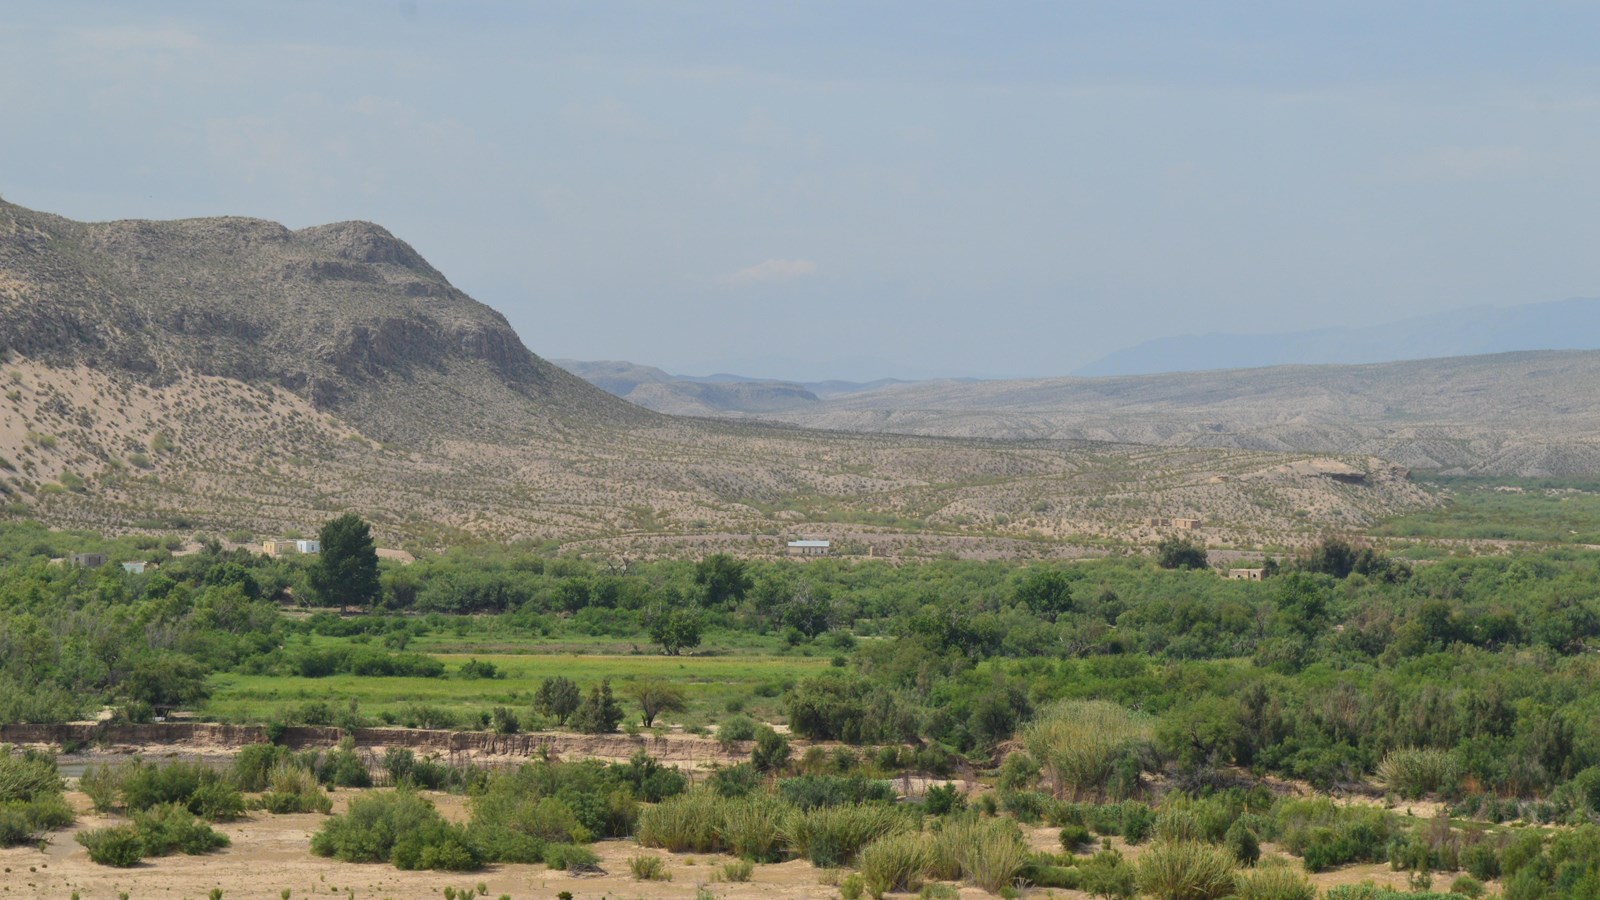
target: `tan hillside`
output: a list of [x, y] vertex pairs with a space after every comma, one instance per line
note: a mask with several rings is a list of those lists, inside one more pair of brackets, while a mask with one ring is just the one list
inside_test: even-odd
[[[816, 399], [741, 408], [731, 403], [692, 411], [702, 414], [750, 416], [830, 429], [998, 439], [1100, 440], [1174, 446], [1372, 455], [1415, 469], [1504, 476], [1593, 476], [1600, 470], [1600, 350], [1522, 352], [1363, 365], [1292, 366], [1140, 376], [903, 383]], [[681, 411], [676, 384], [624, 385], [616, 392], [652, 408]], [[595, 381], [579, 363], [571, 368]]]
[[1202, 516], [1208, 541], [1255, 544], [1362, 524], [1431, 500], [1389, 464], [1361, 455], [1326, 461], [1254, 450], [1171, 448], [1080, 441], [1012, 442], [818, 432], [769, 425], [669, 418], [626, 404], [531, 354], [499, 315], [454, 289], [412, 249], [375, 225], [353, 223], [294, 231], [247, 219], [85, 224], [0, 205], [0, 501], [12, 514], [103, 529], [247, 530], [258, 535], [308, 529], [349, 508], [372, 517], [385, 537], [428, 545], [466, 538], [579, 540], [614, 554], [725, 546], [754, 553], [775, 551], [783, 534], [830, 535], [848, 552], [1058, 553], [1064, 542], [1150, 541], [1160, 533], [1144, 524], [1149, 516]]

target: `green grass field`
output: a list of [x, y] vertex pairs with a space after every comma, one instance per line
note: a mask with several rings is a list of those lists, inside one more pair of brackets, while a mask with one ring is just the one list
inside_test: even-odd
[[[497, 707], [508, 707], [527, 720], [534, 693], [542, 679], [558, 675], [573, 679], [584, 690], [608, 677], [634, 722], [638, 708], [624, 697], [628, 682], [649, 677], [666, 679], [684, 688], [689, 710], [665, 716], [663, 720], [692, 727], [713, 723], [740, 709], [765, 721], [781, 720], [780, 696], [796, 679], [828, 669], [830, 658], [754, 651], [673, 657], [656, 654], [563, 652], [572, 642], [558, 640], [555, 652], [542, 652], [530, 641], [483, 640], [485, 652], [461, 652], [475, 642], [452, 635], [434, 636], [458, 652], [431, 653], [428, 638], [420, 639], [407, 649], [430, 653], [446, 664], [447, 677], [431, 678], [337, 675], [321, 678], [219, 674], [211, 679], [212, 696], [201, 713], [221, 721], [257, 722], [289, 718], [308, 705], [320, 703], [342, 711], [354, 700], [365, 719], [380, 720], [386, 713], [401, 721], [412, 705], [437, 707], [459, 716], [474, 716]], [[492, 662], [506, 677], [492, 679], [464, 679], [456, 673], [470, 659]], [[318, 644], [335, 644], [344, 639], [317, 638]]]
[[1600, 544], [1600, 485], [1546, 480], [1504, 480], [1441, 478], [1436, 483], [1450, 492], [1450, 500], [1445, 506], [1410, 514], [1388, 521], [1374, 531], [1381, 536], [1434, 539], [1506, 540], [1578, 544]]

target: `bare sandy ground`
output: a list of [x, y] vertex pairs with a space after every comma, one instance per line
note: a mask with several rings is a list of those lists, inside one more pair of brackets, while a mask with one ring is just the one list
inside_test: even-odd
[[[51, 834], [47, 848], [19, 847], [0, 849], [0, 897], [112, 900], [125, 891], [130, 898], [204, 898], [216, 887], [230, 900], [281, 900], [286, 888], [292, 898], [338, 897], [365, 900], [441, 899], [446, 886], [468, 891], [483, 883], [491, 900], [498, 897], [555, 899], [558, 892], [570, 891], [575, 900], [634, 897], [691, 900], [702, 886], [724, 900], [835, 900], [839, 873], [816, 869], [802, 860], [757, 866], [749, 883], [726, 883], [717, 876], [729, 856], [676, 854], [641, 847], [626, 839], [594, 844], [605, 874], [577, 876], [535, 865], [497, 865], [475, 873], [404, 872], [385, 864], [349, 864], [311, 856], [309, 839], [326, 819], [316, 814], [274, 816], [255, 812], [248, 819], [216, 826], [230, 837], [233, 845], [210, 855], [161, 857], [134, 869], [114, 869], [93, 864], [73, 837], [78, 831], [116, 823], [116, 818], [93, 815], [83, 794], [71, 793], [68, 798], [81, 815], [75, 828]], [[1406, 877], [1382, 865], [1359, 865], [1313, 876], [1318, 889], [1367, 881], [1404, 889]], [[668, 859], [670, 882], [639, 882], [630, 876], [627, 859], [640, 854]], [[458, 820], [466, 818], [465, 798], [435, 793], [430, 797], [447, 817]], [[1058, 851], [1057, 829], [1031, 828], [1030, 843], [1039, 850]], [[1035, 900], [1085, 898], [1082, 892], [1033, 889], [1024, 893]], [[1133, 860], [1143, 851], [1113, 838], [1108, 842]], [[355, 792], [336, 792], [335, 812], [341, 811]], [[964, 900], [989, 897], [983, 890], [960, 888]], [[1453, 876], [1439, 874], [1435, 885], [1446, 887]], [[1282, 855], [1275, 847], [1265, 845], [1265, 856]]]

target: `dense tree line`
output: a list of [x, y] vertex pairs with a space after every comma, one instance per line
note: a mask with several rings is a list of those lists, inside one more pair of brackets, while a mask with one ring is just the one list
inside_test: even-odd
[[[498, 613], [495, 626], [522, 633], [607, 635], [651, 641], [663, 653], [691, 653], [735, 632], [770, 635], [841, 657], [839, 668], [794, 685], [784, 700], [792, 728], [800, 735], [862, 743], [911, 742], [981, 759], [1057, 700], [1104, 700], [1154, 716], [1158, 727], [1138, 765], [1203, 780], [1221, 767], [1238, 766], [1333, 785], [1373, 774], [1394, 753], [1435, 750], [1449, 758], [1445, 794], [1548, 795], [1600, 764], [1600, 663], [1590, 651], [1600, 634], [1600, 553], [1569, 549], [1411, 564], [1331, 539], [1261, 582], [1228, 581], [1209, 570], [1132, 557], [1066, 565], [935, 560], [906, 566], [838, 560], [751, 562], [725, 556], [615, 566], [509, 548], [460, 548], [404, 566], [383, 564], [367, 615], [285, 618], [281, 607], [323, 602], [329, 575], [314, 558], [276, 560], [210, 545], [189, 556], [173, 556], [166, 540], [106, 542], [92, 536], [10, 525], [0, 531], [0, 720], [57, 722], [111, 703], [131, 718], [204, 701], [208, 674], [223, 671], [295, 674], [440, 675], [436, 660], [406, 649], [411, 637], [447, 627], [454, 613]], [[617, 700], [599, 696], [600, 685], [557, 685], [536, 700], [550, 720], [568, 723], [582, 705], [586, 726], [615, 724]], [[49, 559], [109, 545], [161, 564], [141, 575], [52, 564]], [[645, 705], [647, 718], [674, 706], [674, 698], [630, 685], [623, 696]], [[362, 640], [331, 645], [292, 640], [305, 633]], [[365, 556], [360, 528], [346, 528], [355, 558]]]

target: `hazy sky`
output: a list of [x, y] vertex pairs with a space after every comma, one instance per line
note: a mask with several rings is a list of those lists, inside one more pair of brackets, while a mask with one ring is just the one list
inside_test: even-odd
[[1148, 338], [1200, 331], [1275, 331], [1600, 293], [1600, 4], [1472, 2], [1201, 3], [671, 2], [67, 2], [9, 3], [0, 22], [0, 196], [79, 219], [247, 214], [301, 226], [346, 219], [373, 219], [407, 240], [466, 292], [504, 312], [532, 350], [545, 356], [632, 360], [692, 374], [726, 371], [793, 378], [1060, 375], [1110, 350]]

